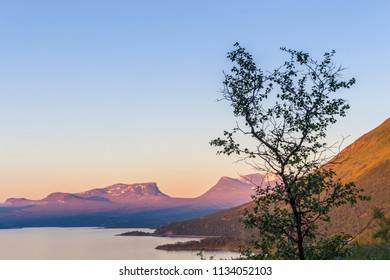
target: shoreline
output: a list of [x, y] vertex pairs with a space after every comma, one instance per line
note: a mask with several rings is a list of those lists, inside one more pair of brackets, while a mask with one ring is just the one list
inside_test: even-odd
[[145, 232], [139, 231], [128, 231], [130, 232], [126, 232], [115, 235], [118, 236], [145, 236], [160, 237], [179, 238], [195, 238], [199, 239], [210, 238], [216, 238], [221, 236], [211, 236], [193, 235], [183, 235], [165, 234], [158, 234]]
[[117, 234], [116, 236], [147, 236], [158, 237], [179, 238], [200, 239], [198, 240], [191, 240], [182, 242], [170, 243], [159, 245], [155, 248], [156, 250], [173, 251], [213, 251], [240, 252], [241, 247], [240, 245], [243, 241], [243, 239], [234, 237], [212, 236], [188, 235], [161, 234], [150, 233], [139, 231], [124, 232], [126, 233]]
[[154, 248], [158, 250], [173, 251], [220, 251], [239, 252], [241, 251], [244, 240], [240, 238], [230, 237], [210, 237], [212, 238], [207, 238], [199, 240], [194, 240], [183, 242], [179, 242], [168, 244], [160, 245]]

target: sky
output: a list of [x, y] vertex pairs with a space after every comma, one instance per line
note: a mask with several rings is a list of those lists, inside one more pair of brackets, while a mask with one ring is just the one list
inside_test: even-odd
[[251, 167], [243, 163], [235, 163], [238, 158], [216, 155], [217, 148], [209, 146], [210, 141], [236, 125], [229, 103], [220, 102], [224, 70], [228, 71], [231, 67], [226, 55], [237, 41], [252, 54], [258, 67], [272, 71], [288, 58], [279, 48], [284, 47], [308, 52], [315, 58], [332, 49], [336, 50], [335, 61], [346, 68], [343, 74], [345, 79], [355, 77], [358, 82], [352, 88], [341, 93], [351, 106], [349, 113], [328, 131], [330, 141], [346, 136], [345, 146], [389, 118], [390, 91], [389, 80], [390, 44], [390, 1], [281, 1], [231, 1], [227, 0], [201, 1], [119, 1], [86, 1], [0, 0], [0, 202], [10, 197], [42, 198], [52, 192], [77, 192], [118, 183], [156, 182], [163, 192], [174, 197], [194, 197], [202, 194], [216, 183], [221, 176], [235, 177], [255, 172]]

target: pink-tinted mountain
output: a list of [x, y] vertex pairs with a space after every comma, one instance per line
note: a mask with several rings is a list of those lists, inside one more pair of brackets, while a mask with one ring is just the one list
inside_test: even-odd
[[42, 226], [90, 226], [113, 227], [154, 227], [163, 225], [171, 222], [194, 218], [220, 210], [240, 205], [250, 200], [256, 186], [264, 186], [267, 181], [265, 176], [260, 174], [250, 174], [237, 179], [226, 177], [222, 177], [215, 186], [199, 197], [193, 198], [175, 198], [161, 192], [156, 183], [117, 184], [102, 188], [97, 188], [78, 193], [71, 193], [55, 192], [40, 200], [31, 200], [24, 198], [8, 198], [0, 208], [0, 228]]

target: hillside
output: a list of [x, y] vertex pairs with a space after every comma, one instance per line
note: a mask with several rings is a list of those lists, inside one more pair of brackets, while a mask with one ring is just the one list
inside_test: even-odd
[[253, 208], [253, 202], [248, 203], [240, 206], [225, 210], [218, 211], [218, 212], [194, 219], [185, 221], [172, 223], [166, 226], [156, 229], [155, 234], [160, 235], [187, 235], [210, 236], [217, 236], [240, 237], [247, 237], [251, 235], [251, 232], [247, 229], [245, 229], [244, 225], [240, 220], [245, 208]]
[[339, 177], [346, 181], [357, 181], [368, 174], [374, 169], [382, 165], [386, 165], [386, 162], [390, 160], [390, 118], [389, 118], [381, 124], [381, 125], [362, 136], [346, 148], [332, 160], [330, 160], [336, 163], [331, 167], [335, 170]]
[[[372, 209], [376, 207], [383, 207], [388, 216], [390, 213], [390, 118], [379, 126], [361, 137], [342, 151], [334, 160], [340, 163], [331, 165], [336, 172], [339, 178], [346, 182], [354, 181], [358, 187], [364, 189], [366, 195], [370, 195], [372, 197], [371, 201], [360, 202], [355, 206], [344, 206], [334, 210], [331, 214], [331, 223], [321, 229], [331, 233], [338, 231], [345, 231], [355, 235], [360, 232], [368, 223], [372, 215]], [[160, 234], [168, 233], [176, 235], [187, 234], [244, 237], [248, 236], [252, 233], [245, 229], [240, 219], [245, 208], [249, 209], [253, 208], [252, 202], [240, 206], [225, 210], [196, 219], [182, 222], [174, 223], [156, 230]], [[362, 237], [368, 238], [371, 235], [372, 229], [368, 229]]]
[[[355, 182], [358, 187], [364, 189], [366, 195], [371, 195], [371, 201], [362, 202], [353, 207], [345, 206], [335, 210], [332, 214], [332, 226], [328, 229], [332, 232], [335, 231], [346, 230], [353, 233], [358, 233], [360, 229], [368, 223], [372, 215], [372, 210], [376, 207], [383, 208], [386, 214], [390, 216], [390, 121], [390, 117], [376, 128], [365, 134], [343, 150], [340, 154], [333, 159], [336, 163], [331, 166], [336, 173], [344, 182]], [[369, 237], [371, 231], [367, 230], [363, 236]]]

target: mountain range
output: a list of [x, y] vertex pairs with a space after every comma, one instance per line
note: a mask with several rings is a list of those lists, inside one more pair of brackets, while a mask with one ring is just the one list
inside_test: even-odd
[[201, 196], [194, 198], [175, 198], [161, 192], [156, 183], [152, 182], [147, 183], [127, 184], [119, 183], [103, 188], [97, 188], [78, 193], [53, 192], [41, 200], [31, 200], [24, 198], [8, 198], [0, 208], [0, 228], [20, 227], [61, 226], [88, 226], [111, 227], [154, 227], [164, 225], [170, 222], [194, 218], [223, 209], [230, 208], [250, 201], [254, 186], [265, 184], [265, 180], [270, 181], [270, 178], [260, 174], [250, 174], [238, 178], [222, 177], [216, 184]]

